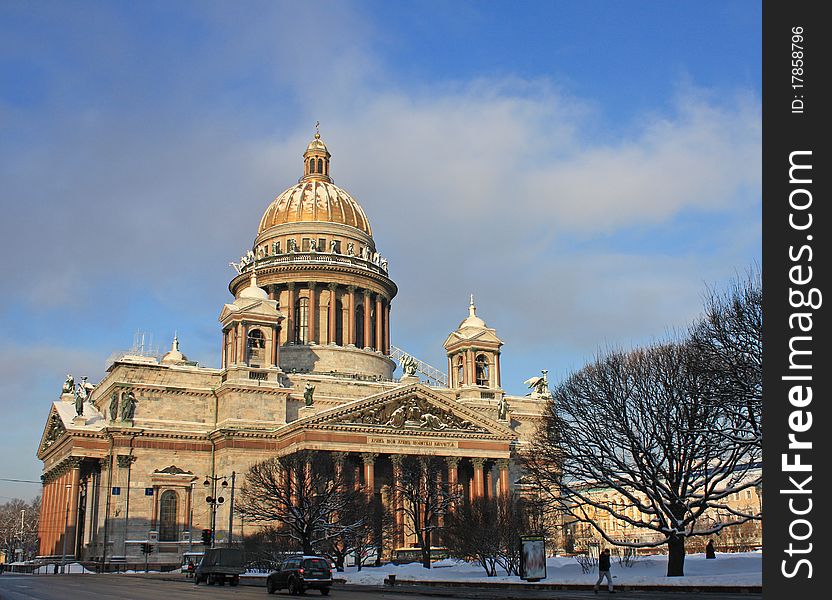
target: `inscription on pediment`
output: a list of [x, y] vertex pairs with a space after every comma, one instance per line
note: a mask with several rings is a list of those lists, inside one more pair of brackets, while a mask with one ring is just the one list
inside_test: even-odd
[[400, 430], [431, 430], [435, 431], [454, 430], [477, 432], [487, 432], [484, 428], [451, 412], [436, 406], [421, 398], [411, 397], [379, 406], [368, 407], [358, 412], [346, 415], [337, 422], [351, 424], [369, 425]]

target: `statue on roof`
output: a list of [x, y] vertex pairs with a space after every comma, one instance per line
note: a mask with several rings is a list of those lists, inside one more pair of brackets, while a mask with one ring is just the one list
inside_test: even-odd
[[503, 421], [507, 421], [508, 419], [509, 405], [504, 395], [498, 403], [498, 420]]
[[119, 399], [119, 392], [116, 390], [114, 390], [111, 395], [109, 407], [109, 415], [111, 421], [115, 421], [118, 417]]
[[538, 377], [533, 377], [523, 382], [533, 391], [529, 395], [535, 396], [541, 398], [551, 398], [551, 393], [548, 386], [548, 370], [541, 370], [542, 376]]
[[416, 375], [417, 369], [417, 364], [415, 359], [411, 356], [407, 354], [403, 354], [400, 359], [400, 363], [404, 377], [411, 377]]
[[75, 389], [75, 385], [74, 378], [71, 374], [67, 374], [66, 379], [62, 387], [62, 394], [72, 394]]
[[134, 416], [137, 402], [135, 395], [132, 390], [129, 390], [122, 395], [122, 399], [120, 407], [120, 416], [122, 421], [132, 421]]
[[307, 382], [304, 389], [304, 394], [305, 406], [312, 406], [314, 400], [313, 395], [314, 397], [315, 386], [310, 383], [312, 382]]

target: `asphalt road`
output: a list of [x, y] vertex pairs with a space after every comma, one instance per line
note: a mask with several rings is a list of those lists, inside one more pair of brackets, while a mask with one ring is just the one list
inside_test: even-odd
[[[20, 575], [7, 573], [0, 576], [0, 600], [101, 600], [105, 599], [132, 600], [157, 600], [231, 598], [235, 600], [276, 598], [288, 598], [289, 594], [284, 590], [270, 597], [263, 587], [240, 586], [236, 587], [195, 585], [189, 581], [172, 581], [124, 575]], [[685, 595], [710, 600], [747, 600], [762, 598], [760, 594], [653, 592], [642, 591], [620, 592], [612, 596], [603, 590], [596, 596], [590, 591], [551, 591], [533, 590], [525, 591], [489, 590], [481, 588], [459, 588], [401, 589], [394, 591], [367, 586], [350, 586], [336, 585], [328, 598], [348, 600], [382, 599], [391, 600], [434, 600], [438, 597], [472, 598], [487, 600], [509, 600], [517, 598], [533, 600], [581, 600], [610, 597], [620, 600], [682, 600]], [[309, 591], [304, 596], [313, 599], [320, 596], [319, 592]]]

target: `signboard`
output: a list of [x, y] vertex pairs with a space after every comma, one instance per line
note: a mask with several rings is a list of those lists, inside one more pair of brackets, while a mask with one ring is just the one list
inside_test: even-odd
[[154, 488], [150, 487], [149, 488], [145, 488], [145, 495], [148, 496], [153, 496], [154, 494]]
[[529, 581], [538, 581], [546, 578], [546, 562], [545, 541], [543, 536], [521, 536], [520, 571], [520, 578]]
[[116, 496], [120, 495], [120, 487], [113, 487], [112, 490], [112, 495]]

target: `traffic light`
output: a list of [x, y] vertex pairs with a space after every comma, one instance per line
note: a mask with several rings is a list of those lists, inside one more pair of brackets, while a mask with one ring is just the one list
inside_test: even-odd
[[143, 554], [147, 555], [153, 552], [154, 549], [152, 544], [151, 544], [147, 542], [143, 542], [142, 544], [141, 542], [141, 550]]
[[201, 533], [202, 537], [202, 543], [207, 546], [210, 546], [211, 542], [212, 535], [211, 534], [211, 529], [203, 529]]

